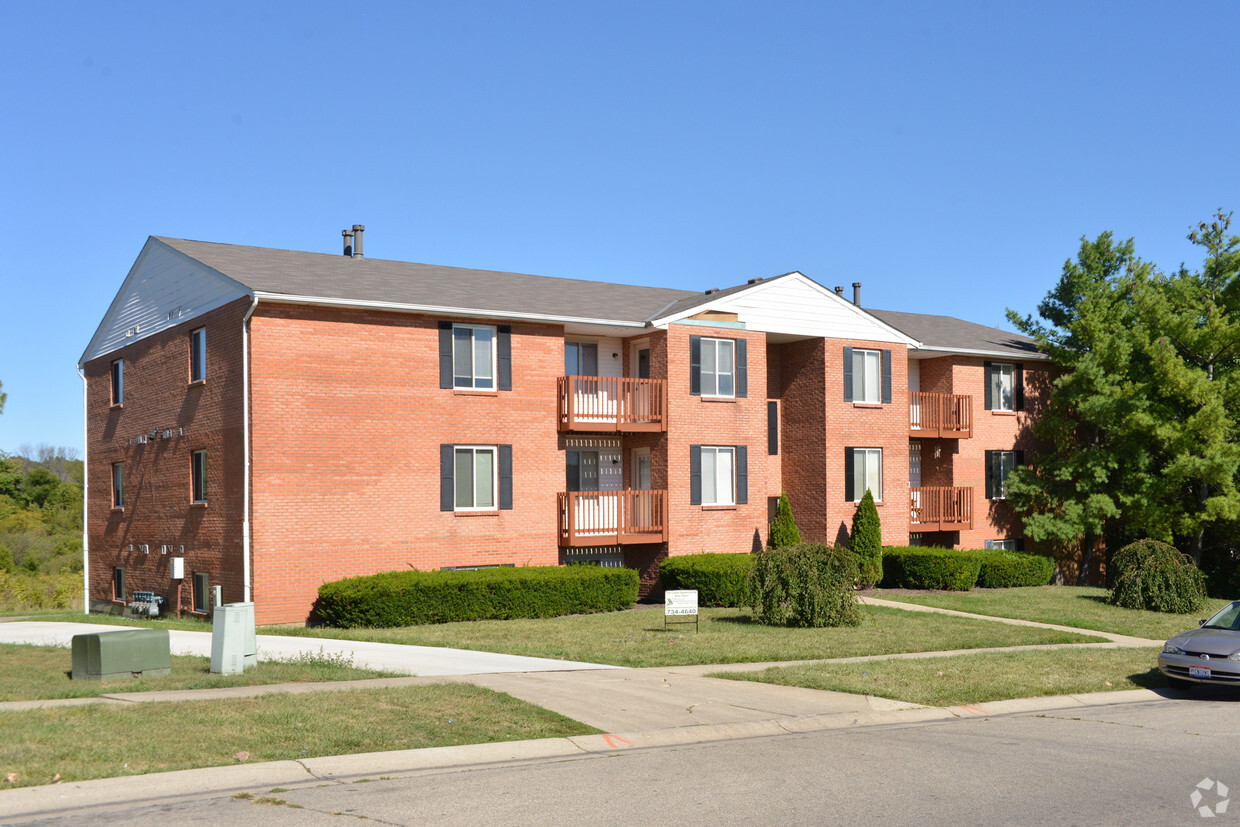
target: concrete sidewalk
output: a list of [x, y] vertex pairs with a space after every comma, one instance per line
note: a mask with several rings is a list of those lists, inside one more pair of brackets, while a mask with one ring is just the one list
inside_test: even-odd
[[[286, 660], [305, 655], [323, 655], [351, 659], [353, 666], [407, 675], [434, 676], [599, 669], [608, 671], [617, 667], [599, 664], [447, 648], [280, 635], [258, 635], [256, 640], [260, 660]], [[0, 643], [16, 643], [68, 647], [74, 635], [113, 631], [130, 627], [115, 625], [28, 621], [0, 622]], [[211, 657], [211, 632], [169, 630], [172, 654]]]

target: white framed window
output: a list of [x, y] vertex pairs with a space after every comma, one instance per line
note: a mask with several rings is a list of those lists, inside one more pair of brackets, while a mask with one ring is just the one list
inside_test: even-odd
[[124, 363], [122, 358], [111, 362], [111, 406], [122, 405], [124, 400]]
[[854, 402], [879, 404], [882, 399], [882, 374], [881, 351], [875, 350], [852, 349], [852, 364], [852, 398]]
[[124, 462], [112, 464], [112, 508], [124, 508]]
[[985, 456], [987, 465], [986, 472], [987, 498], [997, 500], [1006, 499], [1006, 480], [1008, 475], [1019, 463], [1019, 458], [1016, 451], [986, 451]]
[[702, 505], [736, 505], [735, 471], [735, 448], [730, 446], [701, 446], [701, 465]]
[[455, 324], [452, 326], [454, 387], [459, 388], [492, 390], [496, 388], [495, 367], [497, 359], [496, 350], [496, 330], [495, 326]]
[[497, 450], [496, 446], [458, 446], [453, 451], [454, 509], [459, 511], [466, 510], [493, 510], [497, 508], [496, 497], [498, 475]]
[[863, 498], [865, 491], [869, 490], [876, 501], [882, 501], [882, 448], [852, 448], [852, 476], [851, 483], [852, 501], [858, 502]]
[[1017, 551], [1017, 540], [1013, 539], [1000, 539], [998, 540], [984, 540], [984, 548], [987, 550], [996, 550]]
[[730, 339], [721, 339], [702, 337], [701, 342], [701, 395], [708, 396], [731, 397], [735, 396], [735, 341]]
[[193, 575], [192, 594], [193, 612], [206, 613], [209, 611], [209, 578], [207, 573], [199, 573]]
[[205, 328], [198, 328], [190, 332], [190, 383], [204, 381], [206, 377], [206, 333]]
[[1016, 410], [1015, 401], [1015, 365], [1010, 363], [991, 363], [987, 378], [988, 386], [988, 396], [991, 403], [990, 410], [1011, 411]]
[[191, 500], [195, 503], [207, 503], [207, 451], [199, 450], [191, 453]]
[[565, 376], [586, 376], [593, 377], [598, 376], [598, 344], [587, 342], [574, 342], [570, 341], [565, 343]]

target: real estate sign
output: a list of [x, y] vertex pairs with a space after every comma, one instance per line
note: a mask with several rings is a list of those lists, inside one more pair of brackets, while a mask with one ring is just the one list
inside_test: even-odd
[[665, 629], [671, 617], [686, 618], [674, 622], [693, 622], [697, 631], [698, 617], [698, 590], [670, 590], [665, 592]]

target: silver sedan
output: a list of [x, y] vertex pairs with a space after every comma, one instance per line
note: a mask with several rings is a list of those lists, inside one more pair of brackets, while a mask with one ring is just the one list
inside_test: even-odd
[[1240, 686], [1240, 600], [1229, 604], [1209, 619], [1200, 622], [1199, 628], [1177, 635], [1166, 642], [1158, 658], [1159, 669], [1167, 678], [1171, 687], [1186, 689], [1197, 683]]

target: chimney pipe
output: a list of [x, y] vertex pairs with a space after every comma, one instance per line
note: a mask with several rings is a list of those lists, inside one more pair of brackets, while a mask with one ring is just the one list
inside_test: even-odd
[[349, 257], [353, 255], [352, 241], [353, 237], [353, 231], [345, 229], [347, 230], [342, 230], [343, 242], [343, 255]]
[[861, 293], [860, 291], [862, 284], [861, 282], [852, 282], [853, 290], [853, 303], [860, 308], [861, 305]]
[[358, 258], [363, 258], [363, 253], [362, 236], [365, 228], [364, 225], [356, 224], [352, 226], [354, 237], [354, 248], [353, 257]]
[[835, 286], [834, 291], [837, 295], [841, 297], [843, 296], [844, 288], [843, 286]]

